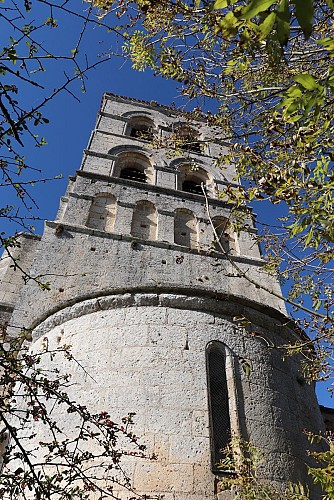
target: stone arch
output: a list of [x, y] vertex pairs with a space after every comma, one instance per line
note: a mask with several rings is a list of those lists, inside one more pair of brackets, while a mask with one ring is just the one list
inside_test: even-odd
[[208, 173], [205, 169], [194, 164], [188, 164], [181, 164], [177, 170], [178, 174], [177, 183], [177, 189], [183, 191], [201, 195], [203, 195], [203, 191], [202, 186], [203, 186], [206, 193], [209, 197], [213, 197], [214, 193], [214, 184], [212, 176], [208, 174]]
[[114, 176], [126, 179], [132, 180], [143, 183], [153, 184], [154, 176], [154, 170], [152, 165], [148, 158], [144, 154], [134, 151], [129, 152], [123, 152], [118, 155], [115, 161], [114, 168]]
[[144, 116], [150, 118], [152, 118], [152, 116], [150, 112], [149, 111], [141, 110], [132, 110], [122, 113], [121, 116], [123, 118], [127, 118], [127, 119], [138, 116]]
[[115, 157], [116, 157], [124, 153], [139, 153], [144, 152], [142, 153], [145, 157], [144, 151], [144, 148], [140, 146], [135, 146], [132, 144], [121, 144], [121, 145], [113, 147], [108, 151], [108, 155]]
[[113, 231], [116, 217], [117, 206], [117, 202], [116, 197], [109, 193], [100, 193], [96, 195], [91, 204], [86, 225], [89, 227], [101, 230], [102, 231], [111, 232]]
[[192, 249], [198, 248], [198, 234], [197, 221], [192, 211], [182, 208], [176, 210], [174, 216], [174, 242], [179, 245], [186, 246]]
[[230, 254], [235, 255], [239, 254], [238, 245], [236, 235], [229, 221], [226, 217], [218, 216], [212, 218], [212, 223], [216, 233], [217, 233], [218, 239], [214, 233], [214, 241], [213, 246], [216, 251], [222, 253], [224, 252]]
[[131, 225], [131, 235], [142, 239], [149, 240], [153, 241], [157, 239], [157, 213], [156, 208], [154, 204], [146, 200], [142, 200], [137, 202], [133, 212], [133, 215]]
[[219, 473], [219, 462], [227, 456], [224, 451], [230, 442], [232, 435], [232, 431], [230, 409], [229, 401], [231, 397], [228, 385], [227, 364], [227, 359], [228, 349], [225, 344], [220, 341], [215, 340], [208, 343], [206, 347], [206, 356], [207, 378], [209, 413], [210, 430], [211, 452], [211, 468], [214, 473]]
[[[187, 165], [193, 169], [193, 170], [197, 168], [202, 167], [204, 163], [201, 159], [196, 159], [196, 161], [190, 159], [184, 156], [185, 157], [177, 157], [173, 159], [168, 162], [168, 167], [176, 171], [180, 168], [184, 167]], [[211, 177], [213, 178], [212, 174], [210, 173]], [[203, 169], [205, 169], [206, 170], [204, 166]]]
[[125, 129], [125, 135], [130, 136], [130, 137], [147, 141], [153, 140], [155, 127], [152, 118], [144, 115], [135, 115], [130, 117]]

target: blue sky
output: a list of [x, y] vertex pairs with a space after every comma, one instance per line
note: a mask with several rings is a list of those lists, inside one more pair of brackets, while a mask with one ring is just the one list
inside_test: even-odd
[[[25, 172], [22, 177], [28, 180], [50, 178], [61, 175], [61, 179], [34, 184], [29, 191], [38, 208], [28, 201], [28, 205], [32, 207], [30, 214], [42, 220], [32, 222], [37, 233], [41, 233], [44, 219], [54, 219], [57, 210], [60, 196], [65, 192], [68, 175], [73, 175], [80, 166], [83, 150], [87, 145], [91, 131], [94, 126], [102, 95], [105, 91], [149, 101], [154, 100], [170, 106], [172, 102], [187, 109], [192, 109], [197, 103], [188, 103], [178, 96], [177, 86], [174, 82], [155, 77], [151, 71], [140, 73], [132, 69], [130, 61], [125, 61], [120, 57], [112, 56], [109, 60], [87, 73], [86, 92], [82, 94], [79, 82], [75, 82], [69, 87], [77, 99], [65, 91], [56, 96], [43, 110], [43, 114], [50, 122], [40, 127], [35, 132], [44, 137], [48, 144], [40, 148], [36, 148], [31, 140], [25, 140], [25, 147], [20, 150], [25, 156], [27, 163], [42, 173], [32, 170]], [[55, 30], [46, 26], [36, 33], [37, 38], [53, 54], [71, 55], [71, 51], [76, 45], [82, 29], [82, 20], [69, 15], [62, 15], [56, 10], [53, 15], [58, 21], [59, 26]], [[28, 108], [39, 102], [66, 79], [64, 72], [70, 77], [73, 73], [73, 66], [71, 62], [50, 60], [45, 62], [47, 70], [29, 76], [45, 86], [44, 90], [34, 88], [29, 85], [20, 85], [19, 99]], [[91, 26], [85, 32], [79, 48], [78, 59], [83, 66], [87, 60], [91, 63], [110, 50], [119, 52], [120, 48], [113, 33], [107, 33], [105, 29]], [[25, 21], [17, 20], [16, 24], [33, 20], [35, 25], [43, 23], [50, 13], [47, 7], [39, 3], [33, 5], [33, 9]], [[1, 187], [1, 206], [8, 204], [17, 204], [19, 200], [11, 189]], [[4, 41], [6, 34], [18, 40], [20, 34], [2, 20], [0, 24]], [[260, 220], [270, 223], [274, 213], [258, 204], [257, 209]], [[330, 406], [334, 406], [324, 386], [320, 385], [318, 392], [321, 403]], [[1, 230], [10, 235], [21, 228], [2, 220]], [[80, 13], [86, 15], [88, 4], [78, 4], [73, 2], [72, 5], [79, 5]], [[15, 77], [6, 77], [7, 83], [17, 83]], [[15, 69], [19, 66], [17, 62]]]
[[[37, 128], [36, 133], [46, 138], [48, 145], [37, 149], [29, 138], [25, 138], [25, 148], [18, 148], [25, 157], [27, 163], [35, 169], [41, 169], [43, 173], [39, 178], [50, 178], [61, 174], [64, 179], [36, 185], [29, 190], [40, 209], [34, 207], [33, 214], [45, 219], [53, 218], [57, 208], [59, 197], [65, 190], [68, 176], [74, 173], [80, 166], [83, 150], [87, 145], [90, 133], [93, 128], [103, 92], [109, 92], [150, 101], [154, 100], [168, 105], [175, 101], [180, 103], [174, 83], [154, 76], [152, 72], [139, 73], [133, 70], [130, 62], [118, 57], [111, 58], [86, 74], [85, 79], [86, 93], [81, 92], [79, 80], [70, 85], [70, 90], [76, 98], [64, 90], [43, 108], [43, 114], [50, 122]], [[64, 71], [70, 78], [73, 74], [73, 62], [49, 60], [44, 62], [47, 71], [31, 74], [31, 78], [44, 86], [45, 90], [37, 89], [27, 84], [23, 85], [10, 75], [5, 82], [9, 84], [15, 83], [20, 89], [18, 96], [19, 101], [24, 103], [26, 110], [37, 104], [65, 81]], [[56, 11], [54, 15], [59, 25], [54, 29], [44, 26], [35, 37], [42, 42], [50, 53], [71, 56], [71, 50], [76, 46], [82, 27], [82, 20], [69, 15], [62, 15]], [[102, 58], [105, 51], [118, 49], [114, 35], [101, 28], [90, 26], [85, 33], [79, 49], [78, 60], [83, 67], [87, 59], [90, 64]], [[38, 4], [24, 22], [34, 19], [34, 25], [44, 21], [49, 15], [48, 9]], [[16, 197], [7, 189], [0, 192], [2, 203], [18, 203]], [[19, 39], [19, 33], [4, 23], [1, 28], [15, 39]], [[23, 177], [29, 180], [39, 177], [34, 171], [28, 171]], [[36, 222], [35, 227], [40, 233], [42, 225]], [[87, 7], [84, 3], [82, 14], [86, 13]], [[20, 64], [17, 63], [11, 67], [16, 70]], [[32, 64], [31, 69], [37, 67]]]

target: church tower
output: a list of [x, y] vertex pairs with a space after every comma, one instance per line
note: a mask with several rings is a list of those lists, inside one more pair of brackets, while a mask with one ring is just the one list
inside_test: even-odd
[[[234, 183], [234, 166], [226, 164], [222, 170], [215, 166], [216, 159], [227, 150], [227, 145], [214, 139], [216, 132], [204, 122], [188, 121], [177, 111], [161, 105], [105, 94], [81, 167], [70, 180], [55, 221], [46, 222], [44, 235], [37, 246], [31, 273], [46, 276], [51, 288], [47, 293], [29, 282], [23, 287], [12, 317], [12, 323], [31, 329], [33, 349], [38, 349], [43, 338], [72, 345], [72, 352], [90, 376], [83, 378], [79, 367], [73, 366], [73, 391], [87, 407], [109, 412], [115, 420], [130, 412], [136, 413], [134, 430], [157, 460], [129, 460], [125, 465], [133, 488], [141, 494], [156, 495], [166, 500], [219, 500], [231, 498], [229, 491], [219, 491], [219, 478], [236, 470], [223, 471], [217, 467], [232, 434], [248, 440], [265, 454], [260, 473], [263, 478], [281, 484], [306, 480], [306, 450], [310, 447], [304, 430], [319, 432], [323, 424], [312, 386], [304, 382], [297, 358], [284, 358], [281, 347], [301, 335], [289, 323], [276, 279], [263, 270], [264, 262], [254, 237], [255, 231], [250, 213], [246, 222], [248, 230], [237, 235], [232, 229], [233, 209], [220, 194]], [[162, 146], [176, 134], [181, 140], [174, 155]], [[71, 426], [70, 415], [65, 415], [63, 425]], [[121, 499], [129, 498], [128, 493], [119, 492]], [[152, 147], [152, 141], [162, 144], [158, 147]]]

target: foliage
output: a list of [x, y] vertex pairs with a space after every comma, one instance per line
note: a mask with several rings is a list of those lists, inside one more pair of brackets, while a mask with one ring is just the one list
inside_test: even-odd
[[[149, 457], [132, 429], [134, 414], [125, 415], [119, 423], [113, 422], [108, 411], [90, 409], [76, 401], [73, 378], [57, 366], [63, 359], [75, 363], [85, 376], [89, 376], [81, 365], [74, 360], [69, 344], [51, 347], [46, 336], [40, 352], [29, 351], [29, 333], [24, 330], [13, 337], [9, 336], [5, 325], [1, 325], [0, 351], [0, 499], [18, 500], [30, 498], [48, 500], [55, 499], [82, 500], [94, 497], [118, 499], [121, 491], [126, 491], [127, 498], [141, 498], [132, 488], [129, 479], [123, 469], [125, 460], [130, 461]], [[0, 21], [3, 43], [0, 53], [0, 162], [2, 205], [0, 209], [0, 219], [17, 223], [22, 229], [32, 232], [36, 205], [32, 190], [35, 185], [49, 180], [42, 168], [29, 164], [23, 148], [46, 146], [46, 139], [39, 133], [50, 122], [46, 116], [48, 105], [62, 93], [67, 93], [77, 100], [77, 92], [86, 92], [86, 78], [90, 71], [109, 59], [109, 55], [93, 58], [91, 63], [82, 48], [87, 31], [92, 27], [103, 25], [92, 16], [92, 8], [72, 10], [68, 4], [58, 5], [45, 1], [36, 1], [37, 6], [26, 0], [22, 4], [9, 0], [0, 3]], [[0, 244], [12, 261], [12, 267], [21, 274], [25, 282], [32, 279], [41, 289], [48, 290], [49, 286], [45, 276], [33, 275], [14, 256], [20, 242], [16, 235], [8, 237], [3, 230], [0, 234]], [[72, 21], [73, 32], [79, 33], [73, 47], [61, 49], [62, 45], [54, 34], [64, 16]], [[10, 190], [18, 202], [11, 204], [4, 204]], [[74, 423], [72, 429], [65, 429], [64, 421], [69, 416]], [[24, 325], [15, 325], [16, 331]], [[57, 76], [50, 79], [49, 72]]]
[[[301, 483], [295, 484], [290, 483], [284, 492], [273, 484], [265, 481], [261, 480], [260, 468], [264, 461], [264, 457], [262, 453], [248, 441], [234, 437], [225, 451], [226, 455], [219, 465], [222, 471], [227, 470], [236, 470], [235, 474], [226, 475], [220, 482], [221, 491], [226, 489], [234, 491], [234, 498], [242, 500], [268, 500], [272, 499], [283, 500], [309, 500], [309, 495], [308, 488], [303, 486]], [[320, 469], [314, 469], [316, 472]]]
[[[222, 125], [225, 140], [233, 140], [234, 147], [229, 159], [238, 161], [239, 175], [255, 184], [243, 191], [241, 199], [260, 199], [264, 196], [275, 204], [283, 200], [290, 208], [293, 223], [285, 226], [291, 237], [303, 232], [305, 245], [318, 247], [334, 240], [332, 225], [333, 217], [332, 202], [333, 180], [331, 174], [332, 160], [333, 108], [334, 69], [331, 63], [334, 53], [334, 44], [330, 36], [332, 8], [324, 1], [316, 2], [312, 37], [305, 40], [304, 35], [310, 36], [310, 21], [313, 17], [307, 11], [305, 3], [301, 12], [299, 2], [251, 1], [247, 3], [217, 0], [214, 6], [205, 3], [197, 9], [185, 2], [167, 3], [162, 13], [161, 2], [122, 2], [121, 9], [137, 8], [132, 25], [137, 28], [142, 23], [142, 29], [129, 34], [126, 49], [136, 68], [149, 66], [165, 77], [172, 77], [183, 83], [182, 93], [192, 97], [209, 97], [215, 100], [217, 115], [208, 117], [212, 123]], [[282, 39], [280, 18], [286, 15], [289, 20], [287, 31], [291, 38]], [[269, 30], [263, 31], [263, 25], [268, 26], [268, 18], [272, 19]], [[301, 31], [296, 21], [302, 25]]]
[[[198, 106], [188, 120], [200, 117], [217, 129], [217, 140], [234, 147], [217, 163], [234, 162], [244, 183], [240, 187], [228, 186], [224, 193], [237, 211], [245, 202], [280, 204], [280, 219], [274, 228], [265, 227], [260, 235], [269, 255], [267, 266], [268, 272], [277, 273], [282, 283], [291, 285], [287, 300], [295, 309], [306, 313], [297, 319], [316, 341], [318, 360], [315, 365], [306, 364], [309, 379], [331, 376], [330, 353], [333, 335], [332, 292], [333, 221], [333, 132], [334, 44], [332, 26], [333, 0], [225, 0], [188, 2], [180, 0], [121, 0], [114, 4], [111, 0], [96, 0], [92, 3], [100, 9], [100, 21], [94, 20], [90, 6], [86, 15], [79, 14], [83, 27], [71, 53], [60, 55], [43, 43], [45, 30], [55, 30], [59, 24], [53, 12], [59, 8], [72, 15], [68, 1], [60, 6], [47, 1], [37, 2], [49, 9], [43, 24], [34, 24], [30, 2], [25, 1], [22, 11], [15, 2], [6, 1], [1, 7], [1, 22], [16, 32], [15, 38], [10, 35], [1, 52], [0, 131], [2, 187], [14, 189], [18, 199], [28, 208], [33, 201], [28, 188], [36, 181], [26, 181], [22, 174], [30, 168], [22, 152], [23, 145], [43, 146], [46, 141], [35, 132], [48, 123], [43, 108], [61, 92], [72, 92], [72, 83], [78, 80], [85, 89], [85, 73], [107, 58], [88, 64], [80, 51], [82, 39], [88, 26], [94, 24], [116, 31], [122, 39], [123, 54], [131, 59], [136, 69], [152, 68], [155, 73], [179, 82], [181, 95], [197, 100]], [[57, 373], [44, 375], [39, 369], [40, 355], [23, 354], [20, 358], [7, 355], [7, 346], [3, 345], [2, 377], [6, 391], [1, 398], [4, 444], [9, 432], [12, 440], [7, 446], [3, 483], [11, 498], [24, 498], [26, 489], [33, 488], [36, 498], [52, 498], [64, 492], [64, 498], [89, 498], [91, 488], [96, 488], [103, 495], [113, 496], [90, 465], [97, 457], [78, 444], [87, 439], [96, 441], [101, 458], [107, 452], [117, 463], [106, 462], [106, 466], [119, 467], [117, 441], [120, 435], [131, 440], [132, 436], [127, 426], [110, 424], [109, 414], [92, 414], [65, 395], [70, 380]], [[20, 445], [19, 428], [26, 428], [27, 419], [39, 421], [58, 437], [43, 444], [48, 456], [45, 467], [32, 463], [33, 450]], [[68, 441], [51, 418], [46, 401], [56, 403], [76, 412], [80, 420], [78, 434]], [[67, 65], [63, 79], [55, 88], [45, 91], [40, 79], [51, 64]], [[267, 485], [258, 484], [256, 476], [247, 477], [258, 498], [279, 495]], [[318, 456], [329, 463], [322, 475], [317, 468], [310, 471], [315, 480], [325, 487], [330, 483], [331, 463], [328, 456]], [[26, 221], [13, 206], [0, 208], [0, 216], [17, 220], [26, 228]], [[19, 382], [30, 404], [23, 407], [13, 387]], [[289, 346], [290, 352], [305, 352], [305, 343]], [[117, 17], [118, 26], [105, 24], [107, 13]], [[298, 484], [288, 499], [306, 494]], [[35, 99], [25, 99], [24, 87], [31, 88]], [[14, 470], [10, 467], [11, 457], [23, 463]], [[59, 471], [49, 471], [48, 465], [59, 460]], [[10, 352], [15, 354], [22, 346], [12, 341]], [[14, 415], [16, 424], [6, 419], [6, 411]], [[247, 495], [253, 494], [246, 484], [239, 484]], [[2, 240], [9, 250], [16, 240]], [[67, 357], [71, 353], [64, 346], [60, 351]], [[44, 355], [52, 355], [47, 346]]]
[[[308, 380], [330, 380], [333, 389], [333, 337], [334, 333], [333, 296], [334, 213], [333, 198], [334, 187], [333, 154], [334, 120], [334, 66], [333, 1], [329, 0], [198, 0], [191, 2], [184, 0], [122, 0], [116, 4], [102, 0], [91, 0], [104, 16], [115, 13], [122, 23], [118, 28], [125, 38], [124, 52], [137, 69], [151, 68], [155, 73], [179, 81], [181, 94], [197, 102], [197, 107], [188, 118], [189, 122], [200, 117], [216, 128], [217, 140], [230, 147], [229, 153], [217, 161], [218, 166], [232, 161], [237, 167], [239, 186], [227, 186], [221, 196], [233, 204], [236, 216], [235, 230], [246, 230], [241, 214], [246, 203], [279, 205], [277, 222], [266, 221], [260, 230], [259, 239], [267, 253], [267, 271], [277, 275], [285, 291], [284, 297], [300, 326], [309, 334], [311, 341], [296, 342], [286, 347], [288, 354], [300, 353], [305, 359], [304, 370]], [[279, 493], [271, 491], [269, 486], [258, 483], [255, 477], [244, 472], [238, 478], [241, 498], [280, 498]], [[330, 455], [318, 455], [329, 467], [309, 469], [313, 479], [322, 486], [329, 499], [332, 494], [333, 473]], [[308, 498], [302, 485], [292, 485], [283, 498]], [[253, 283], [258, 287], [266, 289], [263, 283]], [[314, 341], [316, 357], [311, 345]], [[242, 276], [251, 281], [243, 271]]]
[[[238, 213], [236, 229], [246, 229], [240, 216], [245, 203], [280, 205], [278, 220], [273, 224], [267, 220], [260, 230], [259, 240], [266, 247], [268, 272], [277, 274], [286, 291], [284, 298], [298, 313], [295, 318], [316, 342], [320, 361], [309, 376], [313, 379], [331, 377], [331, 347], [333, 331], [332, 259], [334, 251], [333, 163], [334, 103], [334, 77], [333, 4], [331, 0], [248, 0], [184, 1], [126, 0], [116, 3], [95, 0], [94, 4], [104, 19], [115, 14], [120, 21], [118, 31], [125, 38], [124, 55], [130, 58], [137, 69], [151, 68], [155, 73], [179, 81], [181, 94], [197, 102], [197, 107], [188, 117], [189, 121], [200, 117], [216, 128], [216, 140], [232, 145], [227, 155], [219, 159], [218, 166], [231, 161], [237, 165], [239, 186], [227, 186], [221, 195], [232, 203]], [[302, 350], [300, 345], [294, 345], [295, 352]]]
[[[234, 470], [235, 474], [227, 474], [220, 482], [220, 486], [221, 490], [229, 489], [234, 491], [234, 498], [242, 500], [268, 500], [272, 499], [285, 500], [308, 500], [311, 498], [308, 488], [300, 483], [294, 484], [290, 483], [287, 487], [284, 492], [271, 483], [266, 482], [261, 479], [261, 467], [264, 461], [264, 455], [250, 442], [237, 437], [233, 437], [230, 444], [225, 451], [226, 455], [219, 465], [222, 471], [226, 470], [229, 471]], [[323, 491], [322, 500], [332, 500], [334, 496], [333, 467], [334, 467], [334, 449], [333, 436], [330, 434], [317, 436], [310, 434], [309, 438], [312, 443], [317, 442], [317, 443], [324, 442], [326, 451], [316, 452], [309, 453], [320, 466], [314, 467], [309, 467], [308, 472], [315, 484], [319, 485]]]
[[[86, 30], [91, 26], [103, 27], [121, 37], [124, 55], [132, 60], [134, 67], [140, 70], [150, 67], [158, 74], [179, 81], [181, 95], [197, 100], [198, 106], [188, 117], [189, 121], [200, 116], [216, 129], [218, 141], [234, 144], [227, 156], [219, 159], [218, 164], [233, 161], [243, 182], [239, 187], [227, 186], [222, 196], [228, 198], [238, 212], [236, 229], [244, 228], [240, 215], [245, 202], [280, 204], [280, 219], [273, 228], [264, 225], [259, 237], [267, 249], [267, 272], [277, 273], [282, 284], [291, 287], [285, 299], [295, 308], [309, 315], [299, 314], [300, 325], [318, 340], [319, 359], [324, 359], [323, 352], [330, 345], [333, 326], [332, 305], [333, 207], [333, 91], [334, 79], [333, 66], [334, 48], [332, 28], [333, 5], [331, 0], [265, 0], [217, 0], [213, 3], [198, 0], [193, 4], [187, 1], [125, 0], [115, 3], [103, 0], [93, 2], [100, 10], [102, 20], [94, 18], [91, 4], [84, 15], [69, 4], [61, 6], [45, 0], [38, 3], [46, 9], [44, 22], [34, 24], [31, 3], [25, 2], [25, 12], [9, 0], [1, 8], [3, 23], [19, 34], [15, 38], [10, 34], [1, 56], [3, 82], [0, 95], [2, 120], [0, 131], [2, 186], [14, 189], [17, 197], [28, 210], [34, 201], [28, 189], [35, 181], [23, 180], [25, 172], [31, 168], [26, 162], [21, 144], [35, 143], [39, 148], [46, 140], [38, 137], [33, 128], [47, 125], [48, 120], [43, 113], [44, 107], [61, 92], [72, 92], [72, 85], [77, 79], [85, 91], [85, 76], [88, 71], [109, 57], [105, 56], [89, 65], [81, 49]], [[55, 46], [47, 46], [45, 31], [52, 32], [59, 29], [55, 11], [71, 16], [83, 23], [73, 50], [63, 55], [55, 53]], [[43, 75], [52, 63], [67, 68], [58, 88], [44, 89]], [[16, 206], [5, 206], [0, 209], [0, 216], [20, 221], [24, 228], [31, 228]], [[323, 368], [327, 378], [330, 361], [329, 357], [311, 374], [314, 379]], [[26, 86], [36, 97], [33, 108], [23, 92]], [[181, 138], [173, 137], [176, 148], [184, 151]], [[9, 240], [1, 242], [8, 247]]]
[[[133, 499], [142, 497], [133, 491], [129, 479], [123, 469], [123, 459], [153, 458], [146, 455], [146, 447], [140, 443], [132, 428], [134, 414], [125, 415], [120, 424], [113, 422], [107, 411], [93, 412], [74, 400], [70, 393], [73, 382], [70, 374], [62, 373], [58, 366], [62, 359], [74, 361], [69, 345], [50, 346], [47, 336], [43, 340], [42, 349], [38, 352], [33, 352], [23, 345], [28, 336], [22, 332], [22, 335], [10, 341], [0, 343], [0, 384], [1, 388], [0, 409], [1, 428], [0, 433], [1, 451], [5, 453], [2, 458], [2, 471], [0, 479], [0, 498], [17, 500], [29, 498], [42, 499], [90, 499], [93, 491], [100, 499], [109, 498], [119, 499], [119, 491], [128, 491]], [[64, 415], [71, 415], [72, 429], [64, 429], [60, 422], [64, 420]]]
[[[43, 133], [49, 122], [47, 115], [49, 105], [62, 93], [66, 93], [78, 100], [77, 94], [86, 91], [86, 80], [89, 72], [109, 59], [109, 55], [94, 58], [91, 63], [83, 49], [86, 34], [92, 26], [99, 25], [91, 13], [91, 8], [83, 12], [70, 10], [69, 6], [61, 8], [48, 2], [38, 1], [36, 6], [27, 0], [21, 4], [11, 0], [6, 0], [0, 4], [0, 23], [3, 41], [0, 50], [0, 172], [1, 176], [0, 189], [2, 200], [12, 200], [7, 204], [3, 201], [0, 207], [0, 220], [13, 221], [24, 230], [34, 231], [33, 222], [36, 218], [37, 203], [32, 193], [34, 186], [62, 176], [47, 176], [48, 166], [32, 165], [27, 158], [26, 153], [27, 148], [40, 148], [48, 144]], [[73, 45], [62, 47], [56, 34], [62, 27], [59, 18], [63, 21], [65, 15], [72, 23], [74, 33], [78, 32], [77, 39], [71, 38]], [[3, 240], [2, 245], [6, 248], [9, 241]], [[53, 75], [52, 79], [48, 77], [49, 72]]]
[[334, 497], [334, 483], [333, 479], [334, 465], [334, 444], [333, 435], [329, 434], [326, 436], [310, 436], [311, 442], [316, 441], [318, 442], [325, 441], [327, 450], [323, 452], [314, 452], [311, 454], [316, 460], [320, 465], [320, 467], [315, 467], [309, 468], [309, 474], [312, 476], [314, 483], [320, 485], [324, 493], [323, 500], [332, 500]]

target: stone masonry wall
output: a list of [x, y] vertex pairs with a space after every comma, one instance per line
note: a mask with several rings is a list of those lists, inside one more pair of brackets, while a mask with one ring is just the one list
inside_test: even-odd
[[[208, 342], [215, 340], [223, 342], [230, 348], [234, 361], [234, 370], [227, 375], [234, 380], [236, 392], [228, 394], [233, 429], [242, 429], [242, 434], [266, 454], [261, 472], [262, 478], [270, 479], [281, 485], [290, 480], [305, 480], [307, 474], [304, 463], [307, 440], [303, 430], [319, 430], [321, 423], [308, 418], [310, 407], [316, 412], [317, 404], [311, 386], [296, 382], [299, 376], [298, 365], [290, 359], [284, 361], [277, 351], [270, 351], [263, 338], [274, 339], [277, 344], [282, 342], [278, 328], [267, 331], [269, 319], [247, 308], [240, 309], [231, 303], [174, 294], [142, 294], [138, 293], [112, 296], [80, 303], [50, 317], [35, 330], [33, 350], [43, 349], [42, 345], [47, 338], [50, 347], [71, 344], [74, 357], [86, 371], [86, 376], [77, 363], [65, 361], [60, 354], [54, 361], [60, 369], [72, 374], [72, 397], [80, 396], [80, 402], [95, 412], [107, 411], [115, 421], [130, 412], [136, 412], [134, 431], [148, 447], [148, 452], [157, 454], [157, 461], [136, 459], [125, 461], [125, 468], [131, 479], [132, 486], [141, 493], [163, 494], [164, 500], [202, 500], [215, 498], [215, 479], [211, 471], [205, 352]], [[253, 325], [250, 331], [258, 333], [258, 338], [242, 329], [230, 314], [235, 312], [256, 317], [258, 325]], [[71, 415], [58, 414], [60, 428], [71, 429]], [[248, 378], [241, 367], [240, 360], [246, 358], [251, 365], [251, 373]], [[130, 496], [124, 491], [120, 497], [125, 500]]]
[[[296, 357], [284, 360], [280, 346], [304, 335], [288, 326], [289, 322], [276, 277], [266, 274], [258, 245], [253, 238], [255, 231], [252, 215], [246, 210], [245, 231], [231, 236], [234, 240], [233, 252], [212, 252], [213, 234], [209, 218], [234, 218], [233, 205], [224, 202], [224, 189], [236, 184], [234, 165], [228, 164], [223, 171], [216, 168], [215, 160], [228, 149], [228, 144], [203, 122], [193, 123], [204, 147], [202, 152], [183, 151], [182, 156], [172, 157], [163, 147], [152, 149], [147, 141], [125, 135], [130, 121], [137, 115], [153, 120], [157, 139], [168, 138], [185, 119], [172, 109], [109, 95], [104, 95], [96, 126], [83, 157], [81, 169], [70, 181], [55, 221], [46, 223], [44, 235], [36, 250], [30, 273], [47, 276], [51, 290], [43, 291], [30, 281], [22, 289], [11, 320], [13, 324], [33, 331], [33, 350], [40, 349], [46, 335], [51, 345], [72, 344], [74, 356], [88, 372], [84, 377], [79, 365], [58, 359], [55, 363], [73, 376], [73, 396], [96, 411], [108, 411], [116, 418], [133, 411], [137, 413], [135, 432], [146, 441], [150, 452], [158, 453], [157, 462], [130, 460], [127, 465], [133, 486], [143, 493], [161, 494], [165, 500], [214, 500], [216, 493], [215, 479], [210, 468], [210, 441], [205, 350], [209, 341], [224, 342], [234, 360], [226, 371], [232, 429], [266, 453], [261, 475], [283, 486], [288, 480], [305, 481], [308, 442], [303, 429], [319, 432], [323, 424], [312, 386], [305, 384]], [[182, 165], [194, 165], [194, 173], [203, 171], [209, 197], [182, 191]], [[121, 177], [120, 158], [141, 160], [140, 167], [149, 171], [148, 184]], [[175, 236], [175, 215], [181, 210], [189, 215], [192, 249]], [[59, 414], [60, 426], [70, 433], [74, 424], [67, 415]], [[134, 224], [133, 215], [144, 202], [151, 209]], [[245, 360], [252, 369], [248, 377], [241, 366]], [[243, 329], [236, 318], [246, 318], [249, 327]], [[102, 221], [110, 213], [112, 222], [109, 226]], [[99, 196], [101, 200], [112, 200], [111, 204], [96, 202]], [[319, 500], [315, 491], [311, 500]], [[214, 188], [221, 188], [221, 196]]]
[[[22, 233], [16, 237], [16, 246], [10, 247], [8, 252], [5, 250], [0, 260], [0, 324], [8, 322], [25, 282], [23, 278], [23, 272], [18, 268], [20, 267], [24, 272], [29, 273], [32, 261], [37, 247], [39, 243], [40, 237]], [[15, 262], [19, 266], [15, 268]]]
[[[57, 223], [48, 223], [42, 240], [38, 248], [31, 272], [48, 275], [51, 291], [43, 291], [32, 283], [28, 283], [21, 295], [20, 300], [13, 314], [13, 322], [29, 329], [40, 322], [51, 313], [85, 298], [107, 295], [116, 291], [135, 290], [191, 290], [199, 295], [226, 296], [233, 296], [243, 303], [255, 303], [260, 310], [280, 303], [268, 293], [241, 277], [231, 263], [224, 257], [209, 256], [181, 246], [160, 242], [146, 242], [130, 236], [111, 234], [91, 229], [64, 225], [59, 235]], [[234, 258], [238, 265], [251, 279], [261, 283], [264, 279], [267, 287], [277, 290], [277, 282], [262, 271], [262, 262], [248, 258]], [[280, 321], [286, 321], [284, 316]]]
[[[78, 172], [75, 184], [75, 190], [68, 195], [66, 210], [56, 220], [76, 226], [86, 226], [91, 206], [97, 196], [108, 194], [116, 198], [114, 233], [129, 235], [131, 231], [131, 221], [136, 203], [143, 200], [150, 201], [157, 208], [158, 224], [158, 233], [157, 240], [174, 243], [174, 223], [176, 210], [185, 209], [194, 213], [200, 227], [199, 233], [199, 247], [203, 250], [208, 249], [212, 243], [214, 237], [210, 223], [209, 217], [222, 216], [229, 220], [231, 207], [219, 200], [208, 199], [208, 209], [203, 196], [161, 188], [115, 178], [103, 178]], [[250, 217], [246, 217], [245, 223], [249, 225], [249, 232], [243, 231], [238, 235], [238, 245], [241, 255], [260, 259], [259, 248], [253, 237], [255, 231], [252, 227], [252, 221]]]
[[[125, 99], [115, 97], [111, 98], [106, 94], [103, 99], [100, 112], [97, 119], [96, 127], [93, 131], [83, 158], [81, 169], [86, 172], [109, 176], [114, 175], [114, 163], [120, 153], [140, 153], [146, 156], [148, 160], [155, 168], [155, 172], [153, 184], [163, 187], [173, 189], [177, 189], [176, 168], [181, 163], [193, 163], [194, 167], [202, 167], [214, 179], [217, 186], [223, 188], [227, 185], [236, 183], [234, 166], [221, 160], [219, 168], [214, 164], [221, 155], [228, 153], [229, 144], [222, 139], [222, 129], [212, 129], [203, 121], [190, 121], [189, 125], [199, 133], [199, 139], [202, 146], [202, 152], [185, 151], [174, 153], [164, 146], [167, 138], [174, 134], [177, 127], [183, 123], [188, 123], [182, 115], [168, 108], [130, 101]], [[152, 147], [150, 142], [126, 135], [127, 125], [130, 119], [137, 116], [149, 117], [155, 125], [154, 135], [159, 142], [159, 147]]]

